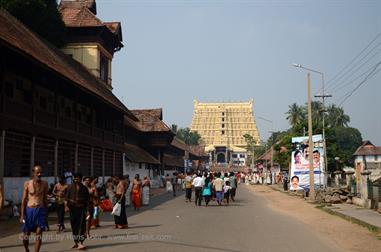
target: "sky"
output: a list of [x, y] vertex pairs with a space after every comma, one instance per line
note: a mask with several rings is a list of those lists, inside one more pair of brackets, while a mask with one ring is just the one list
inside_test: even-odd
[[[266, 140], [272, 127], [271, 123], [258, 117], [273, 121], [273, 130], [287, 130], [290, 126], [285, 115], [291, 103], [304, 104], [307, 100], [307, 71], [293, 67], [292, 62], [324, 73], [327, 92], [333, 96], [327, 99], [327, 105], [334, 103], [339, 106], [349, 94], [354, 91], [345, 101], [342, 106], [351, 119], [350, 126], [360, 129], [363, 138], [381, 146], [381, 65], [376, 64], [381, 61], [381, 1], [333, 1], [252, 1], [248, 0], [228, 1], [202, 0], [186, 1], [162, 0], [97, 0], [97, 16], [103, 21], [121, 21], [122, 28], [124, 48], [115, 54], [112, 67], [113, 91], [129, 109], [150, 108], [163, 108], [164, 121], [169, 125], [176, 124], [182, 127], [190, 127], [193, 111], [193, 100], [209, 102], [247, 101], [254, 98], [254, 112], [261, 139]], [[322, 92], [322, 75], [311, 73], [311, 86], [312, 96]], [[368, 74], [368, 79], [362, 84]]]

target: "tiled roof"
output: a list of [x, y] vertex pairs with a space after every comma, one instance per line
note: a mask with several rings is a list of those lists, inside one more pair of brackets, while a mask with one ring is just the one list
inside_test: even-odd
[[373, 145], [370, 141], [364, 141], [362, 145], [358, 148], [354, 154], [354, 155], [359, 156], [380, 155], [381, 155], [381, 146], [377, 146]]
[[160, 162], [144, 150], [138, 146], [130, 144], [125, 144], [125, 154], [128, 160], [132, 161], [130, 162], [140, 163], [159, 164], [160, 164]]
[[128, 114], [131, 114], [128, 110], [112, 93], [105, 85], [93, 75], [82, 65], [53, 46], [43, 41], [14, 17], [4, 10], [0, 10], [0, 43], [5, 45], [7, 47], [15, 49], [35, 61], [66, 79], [68, 79], [80, 88], [98, 97], [107, 103]]
[[171, 143], [171, 145], [177, 148], [185, 151], [189, 151], [189, 146], [187, 144], [177, 137], [174, 137]]
[[104, 22], [104, 23], [109, 29], [111, 31], [114, 33], [116, 33], [120, 27], [120, 22]]
[[77, 8], [68, 7], [62, 6], [60, 9], [62, 19], [67, 27], [90, 27], [101, 26], [105, 26], [105, 24], [92, 13], [88, 8], [84, 6]]
[[209, 156], [205, 151], [205, 146], [197, 145], [189, 145], [190, 153], [191, 153], [196, 156], [201, 157], [209, 157]]
[[166, 166], [177, 167], [184, 167], [184, 160], [183, 158], [179, 156], [175, 156], [167, 154], [164, 154], [163, 157], [163, 161]]
[[171, 132], [171, 130], [162, 120], [162, 109], [144, 109], [142, 110], [131, 110], [132, 114], [137, 118], [140, 120], [137, 123], [139, 127], [140, 130], [146, 132]]

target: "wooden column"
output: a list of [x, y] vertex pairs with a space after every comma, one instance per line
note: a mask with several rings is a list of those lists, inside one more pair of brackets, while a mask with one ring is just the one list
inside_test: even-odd
[[93, 177], [94, 175], [94, 148], [95, 147], [91, 146], [91, 155], [90, 159], [91, 157], [90, 164], [90, 176]]
[[104, 184], [105, 180], [105, 149], [102, 149], [102, 181]]
[[31, 176], [31, 171], [35, 164], [35, 136], [32, 137], [31, 145], [30, 160], [30, 174]]
[[113, 164], [112, 162], [113, 170], [113, 175], [118, 175], [118, 176], [121, 174], [116, 174], [115, 159], [115, 151], [113, 151]]
[[57, 183], [58, 171], [58, 150], [59, 144], [58, 140], [55, 141], [54, 158], [54, 179], [55, 183]]
[[6, 131], [4, 130], [1, 131], [0, 140], [0, 184], [3, 185], [4, 185], [4, 176], [5, 154], [5, 137]]
[[75, 151], [74, 162], [74, 169], [77, 174], [78, 170], [78, 142], [75, 147]]

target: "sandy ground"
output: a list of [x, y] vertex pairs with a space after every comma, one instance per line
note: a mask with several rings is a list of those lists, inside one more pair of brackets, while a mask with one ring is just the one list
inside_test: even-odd
[[371, 232], [366, 228], [350, 222], [339, 217], [326, 213], [319, 209], [315, 208], [315, 205], [309, 203], [302, 199], [295, 196], [291, 196], [274, 190], [267, 186], [258, 185], [254, 186], [250, 186], [250, 190], [265, 198], [268, 205], [272, 210], [291, 216], [301, 221], [310, 227], [321, 239], [332, 242], [344, 251], [363, 252], [381, 252], [381, 233], [376, 234]]

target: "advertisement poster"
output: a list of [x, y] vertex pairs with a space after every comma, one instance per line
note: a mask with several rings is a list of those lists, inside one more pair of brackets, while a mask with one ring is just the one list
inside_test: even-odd
[[[309, 167], [309, 162], [308, 158], [310, 153], [309, 154], [308, 136], [304, 137], [296, 137], [292, 138], [292, 150], [291, 163], [290, 186], [290, 190], [300, 190], [309, 188], [310, 184]], [[324, 185], [324, 155], [322, 135], [313, 135], [312, 139], [313, 143], [313, 154], [312, 152], [314, 171], [314, 181], [315, 187]]]

